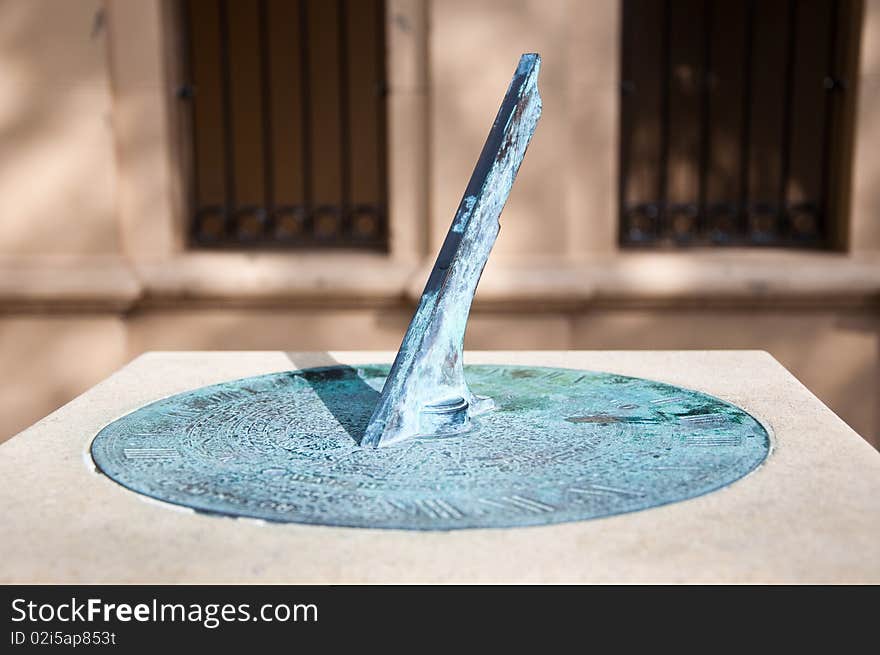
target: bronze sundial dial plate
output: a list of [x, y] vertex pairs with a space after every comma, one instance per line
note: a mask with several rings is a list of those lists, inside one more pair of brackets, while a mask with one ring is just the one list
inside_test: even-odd
[[538, 525], [580, 520], [640, 510], [705, 494], [739, 479], [757, 467], [769, 453], [769, 435], [758, 421], [738, 407], [701, 393], [638, 378], [559, 368], [484, 365], [466, 367], [466, 376], [474, 392], [494, 397], [497, 408], [476, 418], [470, 431], [442, 438], [414, 439], [392, 448], [363, 448], [355, 440], [363, 434], [388, 372], [387, 364], [352, 367], [343, 366], [270, 374], [202, 388], [155, 402], [105, 427], [93, 442], [92, 455], [100, 470], [124, 486], [151, 497], [204, 512], [277, 521], [343, 526], [424, 530]]

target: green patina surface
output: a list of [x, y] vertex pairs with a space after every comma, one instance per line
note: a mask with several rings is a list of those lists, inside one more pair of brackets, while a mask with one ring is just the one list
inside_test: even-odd
[[340, 366], [272, 374], [201, 388], [152, 403], [108, 425], [95, 438], [91, 451], [98, 469], [123, 486], [151, 497], [204, 512], [274, 521], [358, 527], [424, 530], [529, 526], [588, 519], [650, 508], [695, 497], [728, 485], [756, 468], [769, 454], [769, 435], [758, 421], [736, 406], [701, 393], [647, 380], [572, 369], [511, 366], [465, 366], [466, 378], [473, 392], [494, 398], [497, 409], [475, 418], [472, 431], [444, 438], [416, 438], [388, 448], [363, 448], [359, 444], [390, 368], [384, 364], [353, 368]]

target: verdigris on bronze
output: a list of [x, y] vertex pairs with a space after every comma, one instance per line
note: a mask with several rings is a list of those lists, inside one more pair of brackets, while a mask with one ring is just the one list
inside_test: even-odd
[[580, 520], [643, 509], [698, 496], [731, 483], [758, 467], [770, 450], [769, 434], [757, 420], [736, 406], [698, 392], [638, 378], [562, 368], [463, 365], [462, 340], [474, 292], [499, 230], [498, 219], [540, 114], [541, 104], [536, 85], [540, 62], [538, 55], [523, 55], [393, 366], [333, 366], [270, 374], [197, 389], [152, 403], [106, 426], [95, 438], [90, 452], [99, 470], [128, 488], [150, 497], [208, 513], [275, 521], [371, 528], [438, 529], [518, 527]]

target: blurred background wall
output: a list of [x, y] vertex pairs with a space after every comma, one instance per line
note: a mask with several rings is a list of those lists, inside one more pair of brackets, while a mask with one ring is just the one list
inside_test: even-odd
[[0, 0], [0, 407], [0, 441], [17, 433], [148, 349], [396, 350], [520, 53], [541, 52], [544, 114], [501, 221], [503, 228], [479, 290], [465, 343], [469, 349], [765, 349], [868, 440], [880, 445], [880, 257], [880, 157], [880, 2], [798, 2], [506, 0]]

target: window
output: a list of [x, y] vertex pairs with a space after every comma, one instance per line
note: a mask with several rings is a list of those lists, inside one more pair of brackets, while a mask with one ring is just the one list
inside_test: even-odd
[[817, 248], [834, 247], [844, 206], [839, 194], [845, 170], [843, 150], [847, 148], [846, 112], [857, 34], [851, 17], [860, 9], [857, 2], [825, 0], [767, 0], [744, 2], [737, 0], [624, 0], [621, 116], [620, 241], [622, 246], [776, 246]]
[[380, 249], [387, 248], [385, 105], [384, 6], [380, 0], [183, 0], [180, 11], [186, 81], [178, 93], [189, 123], [190, 245], [199, 248], [254, 248], [333, 247]]

